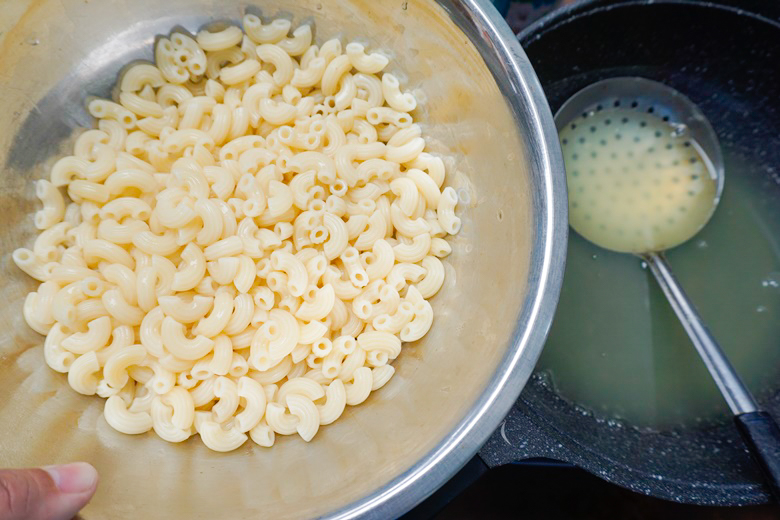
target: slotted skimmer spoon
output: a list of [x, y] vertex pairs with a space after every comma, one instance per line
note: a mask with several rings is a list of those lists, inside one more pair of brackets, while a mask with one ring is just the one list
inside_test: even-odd
[[579, 91], [562, 106], [555, 117], [564, 156], [569, 194], [570, 223], [573, 229], [596, 245], [615, 251], [636, 254], [647, 263], [734, 415], [739, 432], [762, 470], [775, 500], [780, 499], [780, 429], [768, 413], [761, 410], [708, 329], [672, 272], [662, 252], [689, 240], [707, 223], [719, 202], [724, 182], [724, 167], [717, 136], [697, 106], [679, 92], [658, 82], [636, 77], [620, 77], [597, 82]]

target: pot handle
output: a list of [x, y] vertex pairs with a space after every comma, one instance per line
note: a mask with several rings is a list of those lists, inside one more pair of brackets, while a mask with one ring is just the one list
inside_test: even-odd
[[564, 444], [551, 437], [550, 432], [542, 430], [538, 425], [542, 423], [537, 413], [525, 403], [522, 394], [508, 414], [496, 430], [488, 439], [479, 452], [480, 458], [491, 468], [511, 463], [516, 463], [530, 459], [549, 459], [565, 463], [572, 464], [577, 458]]
[[775, 421], [766, 411], [756, 411], [735, 415], [734, 420], [743, 440], [748, 447], [751, 454], [761, 469], [768, 487], [776, 502], [780, 501], [780, 429]]

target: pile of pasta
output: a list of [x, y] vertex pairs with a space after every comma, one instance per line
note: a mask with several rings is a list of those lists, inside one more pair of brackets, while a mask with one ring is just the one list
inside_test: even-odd
[[182, 442], [197, 433], [211, 450], [233, 451], [250, 438], [259, 446], [272, 446], [276, 435], [299, 434], [305, 441], [388, 382], [403, 344], [421, 339], [431, 327], [434, 312], [427, 300], [441, 288], [445, 273], [441, 259], [452, 251], [444, 237], [459, 231], [454, 188], [442, 188], [446, 173], [442, 159], [424, 151], [426, 144], [410, 113], [417, 105], [414, 95], [402, 91], [397, 77], [384, 71], [389, 59], [353, 41], [344, 47], [337, 38], [312, 46], [312, 28], [278, 18], [265, 25], [256, 15], [245, 15], [242, 26], [190, 36], [177, 32], [155, 44], [155, 64], [135, 63], [120, 77], [117, 102], [96, 98], [87, 104], [98, 125], [77, 137], [73, 154], [55, 162], [49, 180], [38, 180], [35, 189], [44, 206], [33, 219], [40, 232], [31, 249], [17, 249], [12, 256], [19, 268], [43, 283], [24, 302], [24, 317], [33, 329], [46, 336], [43, 349], [47, 365], [66, 376], [75, 392], [106, 397], [104, 419], [118, 431], [136, 435], [151, 430], [169, 442]]

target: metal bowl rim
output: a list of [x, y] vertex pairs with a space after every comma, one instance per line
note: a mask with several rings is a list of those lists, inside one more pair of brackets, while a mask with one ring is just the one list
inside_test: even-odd
[[[488, 0], [436, 0], [470, 38], [482, 56], [494, 58], [500, 70], [491, 70], [517, 121], [526, 123], [532, 131], [527, 137], [529, 161], [532, 179], [532, 200], [535, 222], [533, 233], [526, 299], [518, 315], [510, 346], [488, 384], [469, 411], [441, 442], [402, 474], [369, 495], [327, 516], [334, 519], [367, 518], [396, 518], [416, 505], [440, 487], [473, 456], [496, 428], [519, 396], [537, 361], [548, 333], [559, 297], [565, 264], [568, 230], [568, 207], [563, 159], [553, 118], [542, 88], [530, 63], [515, 35]], [[468, 30], [480, 35], [477, 40]]]

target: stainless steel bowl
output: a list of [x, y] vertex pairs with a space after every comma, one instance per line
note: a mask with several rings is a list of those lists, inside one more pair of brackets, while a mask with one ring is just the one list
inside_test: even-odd
[[[0, 325], [0, 466], [25, 466], [87, 459], [102, 473], [99, 491], [83, 513], [84, 518], [198, 518], [397, 517], [435, 490], [475, 453], [516, 399], [537, 360], [558, 297], [565, 256], [567, 221], [563, 165], [551, 114], [531, 66], [510, 30], [486, 0], [376, 2], [369, 0], [268, 0], [247, 7], [245, 2], [218, 0], [44, 0], [6, 2], [0, 12], [0, 183], [2, 275]], [[431, 150], [449, 158], [450, 182], [461, 195], [463, 224], [447, 263], [447, 284], [433, 302], [437, 314], [432, 332], [398, 358], [396, 378], [361, 406], [349, 409], [341, 420], [323, 429], [310, 445], [297, 438], [281, 438], [271, 450], [248, 445], [230, 455], [210, 452], [197, 439], [171, 446], [151, 434], [132, 437], [113, 432], [101, 417], [103, 401], [71, 392], [64, 378], [43, 365], [42, 338], [27, 328], [20, 316], [24, 294], [35, 285], [10, 262], [11, 250], [34, 239], [32, 216], [36, 206], [30, 180], [45, 176], [53, 160], [71, 147], [78, 128], [92, 124], [83, 106], [87, 95], [108, 95], [121, 67], [133, 59], [151, 59], [154, 38], [178, 25], [192, 32], [213, 21], [239, 21], [245, 9], [270, 17], [281, 16], [315, 21], [317, 41], [336, 35], [365, 40], [394, 54], [391, 70], [401, 71], [423, 100], [419, 115]]]

